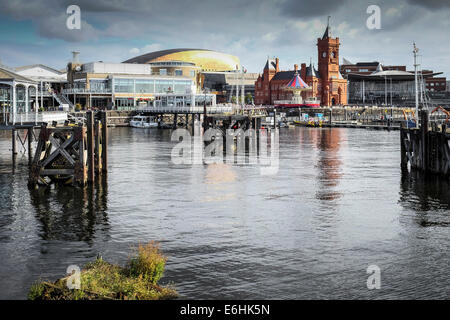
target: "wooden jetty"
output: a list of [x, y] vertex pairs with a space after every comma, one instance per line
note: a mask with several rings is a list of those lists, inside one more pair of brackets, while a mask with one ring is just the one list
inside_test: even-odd
[[103, 172], [107, 172], [107, 143], [108, 139], [107, 128], [107, 117], [106, 112], [98, 112], [95, 118], [93, 111], [86, 112], [86, 124], [80, 124], [71, 126], [67, 123], [63, 126], [49, 126], [45, 123], [41, 126], [38, 140], [38, 144], [32, 161], [29, 176], [29, 185], [33, 187], [40, 185], [47, 185], [58, 182], [59, 183], [83, 186], [88, 182], [90, 183], [94, 182], [96, 175], [99, 175]]
[[[293, 122], [295, 125], [304, 126], [311, 126], [309, 121], [301, 121], [300, 116], [303, 114], [308, 114], [312, 119], [318, 114], [322, 115], [320, 124], [315, 127], [348, 128], [368, 129], [381, 130], [399, 130], [402, 122], [406, 120], [408, 115], [413, 113], [410, 108], [393, 107], [389, 106], [384, 107], [372, 106], [338, 106], [340, 107], [322, 108], [299, 108], [296, 114], [297, 114], [298, 120]], [[283, 110], [277, 108], [278, 113]]]
[[408, 170], [408, 163], [411, 169], [418, 170], [428, 173], [438, 174], [447, 177], [450, 175], [450, 149], [449, 145], [450, 135], [447, 131], [447, 122], [440, 125], [436, 122], [429, 122], [429, 114], [427, 110], [423, 110], [419, 112], [420, 118], [420, 124], [419, 128], [408, 128], [402, 127], [400, 130], [401, 156], [401, 166], [403, 170]]

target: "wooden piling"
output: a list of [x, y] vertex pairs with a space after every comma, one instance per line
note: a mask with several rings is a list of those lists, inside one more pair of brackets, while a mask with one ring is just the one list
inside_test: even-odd
[[421, 132], [422, 148], [421, 152], [422, 154], [422, 170], [426, 172], [427, 170], [428, 172], [428, 157], [429, 153], [428, 142], [428, 113], [426, 110], [422, 110], [420, 113], [421, 122], [420, 127]]
[[84, 160], [85, 159], [86, 139], [86, 134], [87, 128], [83, 126], [79, 126], [74, 128], [74, 139], [79, 142], [78, 157], [79, 158], [74, 167], [74, 180], [78, 185], [83, 186], [85, 185], [88, 178], [88, 174], [86, 164]]
[[101, 154], [102, 164], [102, 171], [107, 173], [108, 169], [108, 133], [107, 126], [108, 118], [107, 113], [108, 112], [104, 111], [101, 114], [101, 126], [102, 140], [101, 138], [102, 144], [102, 150]]
[[95, 169], [95, 173], [100, 174], [102, 165], [101, 158], [101, 130], [100, 121], [96, 119], [94, 129], [94, 149]]
[[176, 129], [177, 127], [177, 120], [178, 114], [176, 113], [174, 114], [173, 123], [173, 129]]
[[88, 180], [89, 182], [93, 182], [95, 178], [94, 171], [95, 166], [94, 151], [94, 118], [93, 113], [90, 109], [86, 114], [87, 120], [86, 122], [87, 126], [87, 154], [88, 152], [87, 158], [88, 176]]
[[27, 132], [28, 144], [28, 164], [30, 168], [31, 168], [33, 157], [32, 149], [33, 133], [33, 128], [29, 128]]

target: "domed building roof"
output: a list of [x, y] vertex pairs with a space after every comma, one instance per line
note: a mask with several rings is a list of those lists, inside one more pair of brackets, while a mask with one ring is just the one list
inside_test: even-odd
[[240, 61], [238, 57], [228, 54], [206, 49], [200, 49], [181, 48], [177, 49], [170, 49], [147, 53], [124, 61], [124, 63], [134, 63], [143, 64], [155, 62], [180, 61], [193, 63], [204, 71], [235, 71], [241, 69]]

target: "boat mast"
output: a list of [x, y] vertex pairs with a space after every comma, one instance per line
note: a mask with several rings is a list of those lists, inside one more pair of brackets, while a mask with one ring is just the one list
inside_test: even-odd
[[419, 118], [418, 113], [419, 109], [418, 92], [418, 88], [417, 69], [418, 66], [417, 61], [417, 54], [419, 50], [416, 46], [415, 42], [414, 44], [413, 42], [414, 50], [413, 48], [414, 58], [414, 65], [415, 83], [415, 103], [416, 119], [416, 123], [417, 123]]

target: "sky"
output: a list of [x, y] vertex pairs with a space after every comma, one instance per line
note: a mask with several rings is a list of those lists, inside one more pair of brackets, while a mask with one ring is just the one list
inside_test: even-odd
[[[340, 37], [340, 59], [345, 58], [354, 63], [364, 61], [377, 61], [387, 65], [406, 65], [408, 70], [413, 69], [412, 43], [416, 43], [419, 49], [419, 61], [422, 68], [444, 72], [445, 76], [450, 77], [450, 0], [371, 0], [187, 0], [0, 0], [0, 63], [13, 67], [40, 63], [58, 69], [64, 68], [71, 59], [71, 51], [80, 51], [80, 61], [85, 62], [99, 61], [110, 62], [121, 62], [135, 56], [154, 51], [175, 48], [198, 48], [216, 50], [238, 56], [248, 72], [261, 72], [268, 57], [279, 57], [281, 70], [292, 70], [294, 64], [317, 62], [317, 38], [322, 36], [327, 24], [327, 16], [331, 16], [330, 24], [333, 37]], [[67, 7], [74, 4], [81, 9], [81, 29], [67, 29]], [[367, 22], [374, 13], [366, 11], [371, 4], [380, 7], [380, 29], [368, 29]]]

